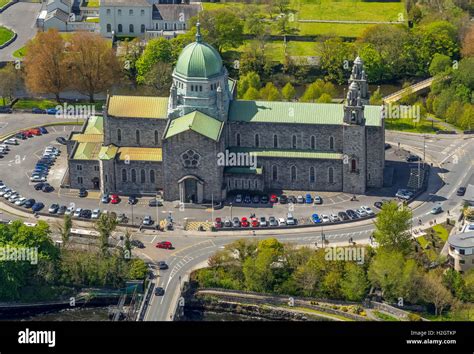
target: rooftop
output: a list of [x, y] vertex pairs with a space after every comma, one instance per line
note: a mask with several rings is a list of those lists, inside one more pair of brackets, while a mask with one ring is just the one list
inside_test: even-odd
[[197, 15], [200, 9], [200, 4], [154, 4], [153, 7], [153, 20], [175, 21], [179, 19], [183, 16], [186, 20]]
[[454, 247], [465, 248], [474, 248], [474, 231], [471, 231], [467, 232], [456, 234], [449, 236], [448, 241], [449, 244]]
[[107, 108], [107, 112], [108, 116], [130, 118], [148, 118], [167, 119], [168, 97], [138, 96], [124, 96], [112, 95], [114, 96], [109, 96]]
[[[319, 124], [342, 125], [344, 113], [342, 104], [333, 104], [290, 102], [256, 101], [235, 100], [231, 101], [229, 113], [229, 121], [240, 122], [284, 123], [309, 124]], [[366, 126], [381, 126], [381, 107], [365, 105]]]
[[99, 155], [100, 150], [102, 145], [101, 143], [96, 143], [88, 142], [86, 143], [79, 143], [73, 157], [71, 158], [74, 160], [97, 160]]
[[124, 161], [128, 160], [131, 161], [149, 161], [162, 162], [162, 148], [151, 148], [129, 147], [121, 147], [116, 151], [119, 155], [119, 160]]
[[326, 152], [310, 150], [286, 149], [271, 149], [257, 148], [235, 147], [231, 147], [229, 150], [236, 153], [240, 152], [251, 153], [258, 157], [281, 158], [289, 158], [312, 159], [342, 159], [342, 154], [338, 153], [330, 152]]
[[176, 119], [173, 119], [169, 125], [165, 135], [165, 139], [169, 138], [173, 136], [181, 133], [188, 130], [192, 130], [215, 141], [219, 140], [221, 131], [224, 123], [201, 112], [197, 111], [194, 111]]
[[146, 0], [100, 0], [100, 6], [138, 6], [151, 7], [152, 5]]

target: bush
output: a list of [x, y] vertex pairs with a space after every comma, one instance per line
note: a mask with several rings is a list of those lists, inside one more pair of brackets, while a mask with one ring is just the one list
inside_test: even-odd
[[408, 320], [411, 321], [422, 321], [421, 317], [419, 315], [411, 313], [409, 313], [408, 316]]
[[348, 312], [348, 308], [345, 306], [344, 306], [340, 309], [344, 312]]
[[365, 316], [367, 316], [365, 311], [362, 311], [358, 314], [361, 316], [367, 317]]

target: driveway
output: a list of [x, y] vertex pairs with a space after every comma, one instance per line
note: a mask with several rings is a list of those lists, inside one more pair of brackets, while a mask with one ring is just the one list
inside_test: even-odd
[[36, 24], [36, 20], [40, 12], [42, 5], [38, 3], [33, 3], [19, 2], [10, 7], [0, 15], [0, 24], [8, 27], [14, 30], [18, 35], [17, 39], [10, 45], [0, 51], [0, 62], [5, 61], [12, 61], [16, 59], [13, 55], [14, 52], [24, 46], [28, 41], [34, 37], [37, 31]]

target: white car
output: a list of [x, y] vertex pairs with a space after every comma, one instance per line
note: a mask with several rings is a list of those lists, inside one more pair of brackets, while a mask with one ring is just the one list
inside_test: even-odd
[[322, 216], [321, 214], [321, 219], [322, 223], [327, 223], [331, 222], [331, 221], [328, 215], [323, 214]]
[[8, 192], [3, 195], [3, 196], [5, 199], [9, 199], [12, 195], [16, 194], [16, 191], [12, 190]]
[[318, 204], [322, 204], [322, 198], [320, 196], [316, 195], [314, 198], [313, 204], [318, 205]]
[[10, 150], [9, 146], [5, 144], [1, 144], [0, 147], [0, 149], [5, 149], [3, 150], [9, 151]]
[[305, 203], [305, 200], [303, 196], [302, 195], [298, 195], [297, 198], [297, 203], [301, 203], [299, 204]]
[[143, 221], [143, 225], [148, 226], [153, 224], [153, 220], [152, 220], [151, 216], [148, 215], [144, 217]]
[[72, 215], [74, 211], [74, 207], [71, 206], [67, 208], [65, 212], [65, 215]]
[[82, 208], [78, 208], [74, 211], [73, 216], [74, 217], [80, 217], [81, 211], [82, 213]]
[[242, 196], [241, 194], [237, 194], [234, 201], [236, 202], [234, 203], [242, 203]]
[[279, 227], [280, 226], [285, 226], [286, 224], [286, 220], [283, 218], [278, 218]]
[[25, 203], [27, 199], [24, 197], [20, 197], [15, 201], [15, 205], [20, 206], [21, 206]]
[[4, 189], [0, 191], [0, 197], [1, 197], [8, 193], [12, 191], [11, 189], [7, 187], [7, 188]]
[[8, 154], [8, 150], [5, 149], [0, 147], [0, 154], [4, 155]]
[[12, 195], [11, 195], [9, 199], [7, 200], [12, 203], [13, 203], [21, 196], [17, 193], [16, 193]]
[[32, 182], [45, 182], [47, 180], [45, 176], [41, 176], [35, 175], [30, 178], [31, 183]]
[[341, 219], [337, 216], [339, 215], [333, 214], [331, 214], [330, 217], [331, 222], [339, 222], [340, 220]]
[[366, 206], [362, 206], [361, 209], [362, 209], [369, 215], [374, 215], [374, 213], [372, 209], [370, 207]]
[[49, 149], [51, 148], [47, 148], [44, 150], [44, 154], [50, 154], [55, 156], [59, 155], [60, 151], [59, 153], [59, 150]]
[[288, 213], [286, 223], [288, 225], [296, 225], [296, 221], [291, 213]]
[[92, 219], [98, 219], [100, 215], [100, 211], [99, 209], [95, 209], [92, 211], [91, 218]]
[[359, 216], [360, 217], [364, 217], [368, 216], [368, 214], [364, 209], [360, 208], [358, 209], [355, 210], [355, 211]]
[[17, 139], [11, 138], [9, 139], [8, 139], [3, 143], [10, 145], [18, 145], [18, 143]]

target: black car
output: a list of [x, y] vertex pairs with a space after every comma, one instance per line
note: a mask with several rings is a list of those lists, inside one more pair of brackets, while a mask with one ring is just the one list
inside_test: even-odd
[[165, 292], [165, 291], [162, 287], [159, 287], [155, 288], [155, 295], [158, 296], [163, 296]]
[[297, 198], [295, 196], [291, 195], [289, 196], [288, 197], [288, 202], [294, 204], [298, 203], [297, 202]]
[[263, 195], [260, 199], [260, 202], [264, 204], [267, 204], [269, 200], [268, 196], [267, 195]]
[[165, 270], [169, 268], [165, 261], [159, 261], [158, 263], [160, 271], [161, 270]]
[[136, 197], [132, 195], [133, 196], [129, 196], [128, 200], [128, 204], [133, 205], [135, 205], [138, 201], [138, 199]]
[[26, 208], [30, 208], [36, 203], [35, 199], [28, 199], [23, 206]]
[[53, 191], [54, 191], [54, 187], [52, 187], [49, 183], [45, 183], [42, 188], [41, 190], [44, 192], [49, 193]]
[[342, 211], [338, 213], [338, 215], [341, 220], [346, 221], [350, 219], [346, 212]]
[[288, 201], [288, 197], [285, 195], [281, 195], [279, 198], [280, 205], [281, 204], [286, 204]]
[[243, 199], [244, 203], [250, 204], [252, 201], [251, 197], [249, 196], [251, 195], [245, 195], [244, 200]]
[[155, 198], [149, 201], [149, 207], [152, 207], [163, 206], [163, 205], [162, 201]]
[[383, 205], [383, 203], [381, 202], [376, 202], [374, 203], [374, 207], [375, 207], [379, 209], [381, 209]]
[[79, 217], [81, 218], [90, 219], [92, 214], [92, 211], [88, 209], [83, 209], [82, 211], [81, 209], [80, 215]]
[[27, 136], [23, 133], [17, 133], [15, 136], [15, 138], [23, 140], [26, 140], [27, 138]]
[[130, 242], [131, 246], [142, 249], [143, 248], [145, 248], [144, 244], [141, 241], [137, 240], [133, 240]]
[[255, 204], [260, 202], [260, 197], [258, 195], [254, 195], [252, 198], [252, 202], [255, 203]]
[[81, 197], [82, 198], [87, 196], [87, 194], [88, 194], [86, 189], [84, 188], [80, 188], [79, 193], [79, 197]]
[[58, 208], [57, 213], [59, 215], [64, 215], [64, 214], [67, 209], [67, 207], [63, 205], [62, 205]]
[[466, 191], [466, 187], [460, 187], [457, 191], [457, 193], [456, 191], [457, 196], [464, 196], [464, 195]]
[[415, 162], [420, 160], [420, 157], [416, 155], [409, 155], [406, 157], [406, 161], [409, 162]]
[[360, 217], [359, 216], [354, 210], [348, 209], [350, 210], [346, 210], [346, 214], [352, 219], [356, 219]]
[[43, 209], [44, 208], [44, 204], [42, 202], [38, 202], [36, 203], [32, 206], [32, 210], [33, 212], [37, 212]]
[[11, 108], [6, 106], [0, 106], [0, 113], [6, 113], [11, 114], [13, 112]]
[[385, 150], [392, 148], [390, 147], [392, 146], [388, 143], [385, 143]]
[[64, 137], [60, 137], [56, 138], [56, 141], [61, 144], [64, 145], [66, 145], [67, 141]]
[[45, 184], [44, 182], [39, 182], [41, 183], [38, 183], [34, 185], [34, 189], [38, 191], [41, 190], [42, 190], [42, 189]]
[[38, 108], [33, 108], [32, 111], [32, 113], [37, 114], [46, 114], [46, 110], [45, 110]]

